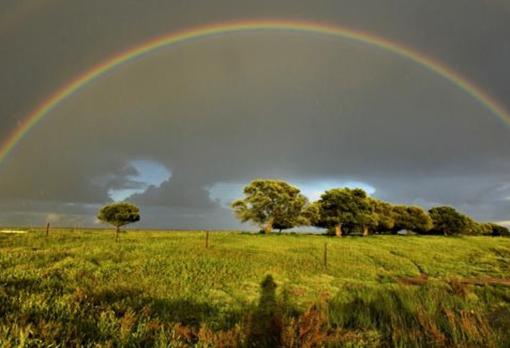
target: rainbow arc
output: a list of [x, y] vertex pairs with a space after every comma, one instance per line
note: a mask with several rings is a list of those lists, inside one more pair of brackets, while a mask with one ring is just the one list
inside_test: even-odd
[[506, 109], [488, 94], [475, 84], [440, 62], [432, 58], [390, 40], [368, 33], [330, 24], [293, 20], [244, 20], [240, 21], [225, 22], [194, 27], [155, 38], [118, 54], [94, 66], [72, 80], [54, 93], [31, 112], [5, 140], [0, 146], [0, 165], [16, 146], [29, 132], [36, 124], [68, 97], [78, 92], [84, 86], [115, 68], [160, 48], [194, 39], [200, 39], [223, 34], [231, 34], [248, 31], [288, 31], [313, 33], [362, 42], [393, 53], [410, 60], [426, 68], [431, 72], [441, 76], [478, 101], [496, 116], [506, 123], [510, 123], [510, 115]]

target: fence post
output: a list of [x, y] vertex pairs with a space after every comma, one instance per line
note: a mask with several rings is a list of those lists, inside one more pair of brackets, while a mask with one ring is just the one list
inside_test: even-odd
[[50, 224], [48, 221], [46, 228], [46, 236], [48, 237], [49, 236]]
[[209, 232], [208, 229], [206, 232], [205, 245], [206, 250], [209, 246]]

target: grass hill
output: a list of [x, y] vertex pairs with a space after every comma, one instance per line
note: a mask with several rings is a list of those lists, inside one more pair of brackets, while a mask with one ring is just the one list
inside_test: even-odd
[[316, 235], [259, 235], [229, 232], [211, 232], [207, 249], [204, 232], [130, 232], [121, 234], [120, 243], [115, 243], [112, 231], [80, 231], [60, 230], [51, 232], [47, 238], [42, 231], [23, 234], [0, 234], [0, 346], [199, 346], [269, 346], [302, 347], [324, 346], [369, 347], [455, 346], [460, 347], [510, 347], [510, 239], [485, 237], [384, 236], [334, 238]]

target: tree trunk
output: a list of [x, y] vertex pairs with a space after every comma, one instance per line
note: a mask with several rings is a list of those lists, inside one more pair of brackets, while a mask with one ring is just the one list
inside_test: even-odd
[[335, 235], [338, 237], [342, 237], [343, 233], [342, 226], [342, 224], [337, 224], [335, 227]]
[[273, 219], [269, 219], [265, 227], [264, 228], [264, 232], [265, 234], [269, 234], [273, 229]]
[[364, 237], [368, 236], [368, 228], [367, 226], [363, 226], [363, 235]]
[[120, 227], [118, 226], [116, 226], [116, 242], [119, 242], [119, 237]]

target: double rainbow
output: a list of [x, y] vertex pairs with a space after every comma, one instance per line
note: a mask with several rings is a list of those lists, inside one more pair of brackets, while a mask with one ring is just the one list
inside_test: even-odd
[[410, 60], [441, 76], [462, 90], [468, 95], [477, 100], [495, 115], [508, 124], [510, 120], [510, 115], [505, 108], [476, 85], [443, 64], [433, 59], [390, 40], [367, 33], [346, 28], [337, 25], [295, 20], [244, 20], [240, 21], [225, 22], [194, 27], [155, 38], [114, 56], [84, 72], [55, 92], [26, 117], [24, 121], [8, 136], [0, 146], [0, 165], [15, 147], [40, 120], [47, 115], [65, 99], [78, 91], [85, 85], [98, 78], [112, 69], [162, 47], [180, 43], [188, 40], [205, 38], [216, 35], [252, 31], [289, 31], [319, 34], [366, 43], [393, 53]]

